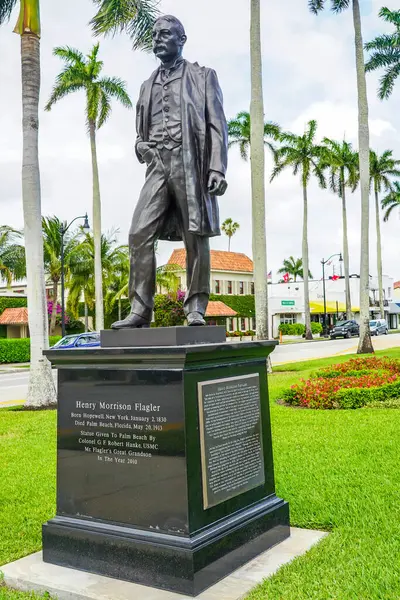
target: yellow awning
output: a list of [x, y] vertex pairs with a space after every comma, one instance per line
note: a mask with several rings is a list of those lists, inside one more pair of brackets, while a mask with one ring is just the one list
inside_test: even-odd
[[[335, 301], [326, 301], [326, 312], [335, 314], [338, 312], [346, 312], [346, 307], [344, 303], [340, 302], [336, 303]], [[311, 313], [322, 314], [324, 313], [324, 301], [310, 301], [310, 307]], [[353, 305], [351, 309], [353, 313], [360, 313], [360, 308]]]

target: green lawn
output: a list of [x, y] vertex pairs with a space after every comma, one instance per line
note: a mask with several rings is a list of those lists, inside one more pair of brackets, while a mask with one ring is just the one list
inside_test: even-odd
[[[348, 356], [280, 366], [270, 378], [271, 405], [277, 493], [290, 502], [292, 526], [330, 530], [330, 535], [307, 554], [280, 570], [278, 574], [254, 590], [247, 600], [400, 600], [400, 411], [391, 409], [362, 409], [355, 411], [316, 411], [288, 408], [274, 403], [288, 386], [320, 367], [347, 360]], [[0, 413], [0, 565], [39, 549], [41, 524], [54, 514], [55, 478], [55, 412], [28, 413], [4, 409]], [[0, 600], [17, 600], [37, 597], [0, 588]], [[377, 353], [400, 358], [400, 348]]]

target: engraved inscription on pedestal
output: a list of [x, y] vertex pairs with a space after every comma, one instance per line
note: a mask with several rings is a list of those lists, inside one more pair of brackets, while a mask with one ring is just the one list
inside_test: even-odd
[[264, 465], [261, 430], [260, 387], [258, 373], [198, 383], [200, 434], [204, 509], [209, 508], [261, 485], [265, 483]]

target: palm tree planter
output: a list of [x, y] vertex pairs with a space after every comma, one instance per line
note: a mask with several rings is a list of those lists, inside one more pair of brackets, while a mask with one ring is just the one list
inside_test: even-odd
[[[352, 8], [355, 39], [355, 46], [357, 81], [359, 128], [359, 155], [361, 198], [361, 249], [360, 272], [360, 333], [358, 353], [374, 353], [369, 328], [370, 315], [369, 310], [369, 179], [370, 175], [369, 156], [370, 149], [368, 112], [369, 113], [363, 45], [360, 8], [359, 0], [330, 0], [333, 13], [339, 13], [347, 9], [351, 6]], [[326, 0], [308, 0], [309, 9], [316, 15], [325, 8]]]
[[[14, 31], [21, 36], [22, 113], [23, 133], [22, 188], [25, 246], [27, 250], [26, 265], [28, 308], [31, 353], [29, 386], [26, 406], [37, 408], [56, 404], [56, 394], [50, 364], [42, 354], [48, 347], [48, 325], [46, 301], [41, 220], [41, 198], [38, 147], [39, 119], [38, 112], [40, 88], [40, 11], [39, 0], [19, 0], [20, 14]], [[0, 0], [0, 24], [8, 20], [14, 7], [18, 4], [18, 0]]]
[[104, 308], [101, 259], [101, 202], [96, 140], [97, 131], [106, 123], [111, 113], [111, 99], [116, 99], [124, 106], [128, 108], [133, 107], [131, 101], [126, 91], [126, 84], [117, 77], [100, 77], [104, 62], [98, 60], [99, 43], [93, 47], [91, 54], [86, 57], [78, 50], [67, 47], [58, 47], [54, 49], [54, 55], [59, 57], [67, 64], [58, 77], [50, 98], [46, 106], [46, 110], [51, 110], [52, 106], [66, 96], [72, 93], [83, 90], [86, 95], [86, 118], [90, 141], [92, 164], [93, 190], [93, 229], [95, 249], [95, 256], [94, 269], [95, 273], [96, 317], [96, 327], [100, 330], [104, 329]]

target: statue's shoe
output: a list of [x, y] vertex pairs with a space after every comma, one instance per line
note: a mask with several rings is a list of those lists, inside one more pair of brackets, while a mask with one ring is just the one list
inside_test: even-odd
[[142, 328], [146, 328], [150, 327], [150, 323], [148, 319], [134, 313], [131, 313], [128, 317], [123, 320], [115, 322], [111, 325], [111, 329], [121, 329]]
[[189, 326], [204, 326], [206, 325], [206, 321], [204, 319], [202, 314], [198, 312], [192, 312], [187, 315], [187, 321]]

